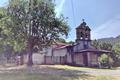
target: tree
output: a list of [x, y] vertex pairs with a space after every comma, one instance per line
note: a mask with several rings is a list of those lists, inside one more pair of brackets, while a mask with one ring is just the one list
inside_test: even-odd
[[68, 44], [74, 44], [74, 42], [73, 41], [69, 41]]
[[62, 38], [57, 39], [58, 42], [66, 43], [67, 44], [66, 40]]
[[113, 45], [111, 43], [107, 43], [105, 42], [103, 43], [102, 43], [99, 45], [101, 49], [112, 51], [112, 49]]
[[15, 50], [21, 50], [25, 48], [27, 48], [28, 58], [28, 66], [31, 66], [33, 64], [32, 59], [32, 54], [34, 46], [36, 46], [36, 44], [39, 48], [44, 47], [46, 47], [50, 45], [54, 40], [59, 38], [59, 37], [64, 35], [67, 36], [69, 31], [69, 26], [68, 28], [67, 22], [63, 16], [57, 17], [56, 16], [55, 10], [54, 8], [55, 6], [52, 0], [10, 0], [9, 3], [7, 10], [7, 19], [4, 20], [4, 26], [2, 27], [3, 31], [3, 32], [7, 37], [1, 39], [4, 40], [5, 40], [10, 43], [9, 44], [13, 45]]
[[92, 41], [92, 44], [96, 49], [99, 48], [100, 43], [96, 40], [96, 39]]
[[114, 44], [113, 50], [113, 54], [111, 54], [112, 57], [114, 61], [114, 66], [120, 66], [120, 43], [119, 43], [115, 45]]
[[2, 27], [3, 25], [2, 26], [3, 21], [6, 17], [6, 11], [7, 11], [4, 7], [0, 7], [0, 39], [2, 35]]
[[[106, 67], [111, 68], [113, 63], [113, 58], [112, 54], [114, 53], [110, 53], [110, 56], [109, 54], [105, 54], [103, 53], [100, 57], [99, 59], [100, 63], [103, 67]], [[100, 42], [96, 40], [93, 41], [93, 45], [96, 49], [99, 48], [104, 50], [108, 50], [112, 52], [113, 45], [111, 43], [107, 42]]]
[[[113, 53], [108, 54], [108, 52], [106, 56], [104, 53], [101, 57], [101, 59], [100, 63], [105, 67], [112, 68], [113, 62], [113, 57], [111, 56]], [[113, 45], [112, 44], [108, 42], [109, 43], [106, 42], [104, 42], [99, 45], [101, 49], [106, 50], [108, 50], [112, 52]]]

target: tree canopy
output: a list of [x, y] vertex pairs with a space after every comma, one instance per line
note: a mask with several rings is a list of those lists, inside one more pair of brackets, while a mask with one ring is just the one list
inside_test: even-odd
[[[5, 19], [1, 19], [1, 23], [2, 25], [0, 26], [2, 30], [1, 33], [1, 41], [2, 41], [13, 46], [16, 51], [20, 51], [24, 49], [25, 48], [27, 48], [28, 52], [28, 54], [30, 54], [29, 58], [31, 58], [32, 52], [33, 49], [35, 45], [36, 45], [41, 48], [42, 47], [46, 47], [50, 45], [51, 45], [52, 42], [57, 39], [64, 35], [67, 36], [69, 31], [69, 28], [66, 20], [65, 17], [61, 16], [60, 17], [56, 17], [55, 8], [55, 4], [51, 1], [53, 0], [9, 0], [9, 4], [6, 10], [5, 16], [2, 16]], [[1, 14], [0, 17], [1, 18]], [[31, 60], [32, 62], [32, 59]]]

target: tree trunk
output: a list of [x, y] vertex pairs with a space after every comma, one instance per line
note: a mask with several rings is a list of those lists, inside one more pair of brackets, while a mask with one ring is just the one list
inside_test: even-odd
[[30, 50], [28, 54], [28, 60], [27, 64], [28, 66], [32, 66], [33, 65], [32, 54], [32, 50]]
[[24, 58], [23, 53], [20, 57], [20, 65], [23, 65], [24, 63]]
[[29, 41], [28, 44], [28, 60], [27, 64], [28, 66], [32, 66], [33, 64], [32, 56], [33, 52], [33, 46], [31, 41]]

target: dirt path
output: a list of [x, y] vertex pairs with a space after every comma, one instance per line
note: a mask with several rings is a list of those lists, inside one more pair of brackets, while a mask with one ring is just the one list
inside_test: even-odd
[[106, 71], [93, 70], [81, 70], [88, 74], [97, 75], [102, 75], [115, 76], [120, 76], [120, 70], [112, 70], [108, 71], [104, 70]]

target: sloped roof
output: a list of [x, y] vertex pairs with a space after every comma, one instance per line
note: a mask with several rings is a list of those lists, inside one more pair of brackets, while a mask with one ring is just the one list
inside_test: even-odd
[[70, 44], [59, 42], [55, 41], [57, 42], [55, 42], [51, 45], [53, 49], [61, 49], [65, 48], [70, 45]]
[[57, 49], [62, 49], [68, 47], [70, 45], [66, 45], [62, 46], [56, 47], [53, 49], [59, 50]]
[[111, 51], [99, 49], [85, 49], [81, 50], [79, 52], [75, 52], [75, 53], [79, 53], [88, 52], [95, 52], [100, 53], [98, 52], [103, 53], [111, 53]]
[[89, 26], [86, 25], [86, 22], [83, 21], [76, 29], [80, 29], [91, 30], [89, 27]]

